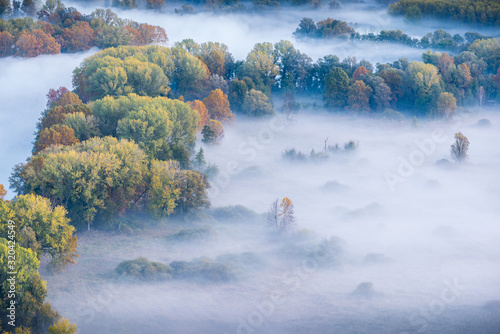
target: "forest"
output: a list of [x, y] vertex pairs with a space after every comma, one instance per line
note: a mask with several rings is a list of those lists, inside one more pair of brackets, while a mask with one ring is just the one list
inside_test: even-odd
[[[0, 88], [7, 89], [15, 77], [7, 73], [16, 64], [39, 64], [50, 59], [67, 59], [77, 66], [37, 98], [42, 102], [28, 107], [35, 116], [30, 135], [21, 138], [29, 147], [28, 155], [15, 163], [0, 185], [0, 312], [2, 333], [118, 333], [128, 326], [131, 332], [215, 333], [236, 332], [287, 333], [297, 324], [297, 333], [357, 332], [402, 331], [444, 333], [495, 332], [498, 328], [498, 272], [491, 257], [497, 254], [498, 183], [494, 177], [500, 163], [491, 146], [498, 138], [500, 91], [500, 51], [498, 31], [480, 27], [499, 26], [500, 8], [495, 1], [400, 0], [391, 4], [369, 3], [394, 21], [368, 33], [366, 17], [356, 24], [337, 13], [370, 11], [358, 3], [344, 2], [254, 0], [251, 4], [232, 1], [189, 1], [184, 4], [153, 0], [109, 1], [105, 7], [73, 1], [0, 0]], [[191, 9], [200, 10], [189, 14], [222, 23], [230, 15], [280, 19], [277, 7], [291, 11], [288, 35], [248, 44], [243, 59], [237, 45], [204, 38], [180, 38], [161, 23]], [[467, 281], [468, 287], [459, 305], [445, 300], [440, 314], [447, 319], [438, 324], [416, 314], [408, 299], [425, 308], [441, 280], [435, 268], [449, 265], [449, 275]], [[429, 286], [413, 282], [415, 289], [392, 291], [383, 275], [399, 273], [413, 261], [421, 266]], [[445, 20], [457, 29], [419, 29], [419, 19]], [[128, 309], [139, 291], [143, 292], [135, 325]], [[464, 268], [479, 260], [478, 275], [485, 274], [479, 284]], [[392, 61], [378, 61], [369, 48], [381, 48]], [[385, 325], [378, 317], [389, 309], [393, 322]], [[0, 109], [4, 118], [24, 110]], [[356, 45], [361, 45], [361, 58], [348, 53]], [[366, 302], [373, 303], [374, 313], [365, 313]], [[281, 296], [269, 296], [267, 290], [283, 291]], [[295, 305], [308, 305], [303, 315]], [[481, 200], [481, 207], [463, 204]], [[405, 46], [412, 54], [393, 50]], [[416, 278], [419, 269], [414, 267], [409, 274]], [[262, 321], [252, 316], [256, 306]], [[481, 231], [470, 226], [477, 219]], [[470, 253], [475, 244], [485, 248]], [[87, 301], [97, 295], [97, 306]], [[331, 45], [343, 45], [337, 54]], [[112, 301], [101, 300], [109, 292]], [[148, 314], [157, 319], [147, 324]]]

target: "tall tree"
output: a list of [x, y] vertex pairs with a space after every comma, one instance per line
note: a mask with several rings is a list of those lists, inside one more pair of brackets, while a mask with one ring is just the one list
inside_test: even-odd
[[223, 123], [228, 122], [232, 122], [235, 118], [234, 114], [230, 111], [230, 106], [227, 95], [223, 93], [221, 89], [216, 89], [211, 92], [203, 101], [203, 102], [207, 109], [210, 119], [216, 120]]
[[331, 69], [325, 79], [325, 94], [324, 98], [327, 105], [332, 108], [343, 108], [346, 104], [347, 96], [349, 84], [349, 77], [340, 67], [336, 67]]

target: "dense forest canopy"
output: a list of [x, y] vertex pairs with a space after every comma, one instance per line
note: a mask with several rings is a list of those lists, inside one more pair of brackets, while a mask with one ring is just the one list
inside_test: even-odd
[[399, 0], [389, 6], [388, 13], [396, 15], [403, 15], [410, 20], [417, 20], [423, 17], [432, 17], [444, 19], [450, 19], [472, 24], [479, 24], [500, 26], [500, 2], [493, 0], [440, 0], [436, 1], [432, 0]]

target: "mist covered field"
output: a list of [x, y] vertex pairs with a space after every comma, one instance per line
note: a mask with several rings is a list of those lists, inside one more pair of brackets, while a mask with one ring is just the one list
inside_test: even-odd
[[[500, 334], [500, 109], [496, 106], [466, 108], [451, 120], [388, 120], [381, 117], [327, 112], [321, 104], [298, 98], [303, 108], [287, 120], [280, 110], [283, 101], [274, 98], [276, 116], [258, 119], [237, 115], [235, 123], [225, 126], [225, 136], [220, 145], [208, 145], [196, 139], [196, 150], [203, 148], [206, 161], [218, 166], [219, 174], [210, 180], [209, 199], [212, 207], [196, 214], [157, 221], [150, 216], [136, 212], [121, 218], [125, 226], [119, 231], [78, 231], [78, 261], [60, 273], [50, 273], [43, 259], [40, 272], [48, 287], [48, 301], [66, 318], [77, 324], [80, 333], [471, 333]], [[319, 20], [330, 17], [357, 24], [357, 33], [377, 32], [384, 29], [399, 29], [416, 38], [442, 27], [453, 34], [470, 31], [469, 27], [434, 21], [412, 24], [399, 17], [387, 17], [385, 7], [369, 3], [345, 5], [343, 9], [306, 10], [285, 8], [276, 11], [221, 14], [206, 12], [190, 15], [175, 15], [172, 5], [161, 12], [114, 9], [119, 16], [164, 27], [169, 37], [168, 47], [189, 37], [199, 43], [211, 41], [226, 43], [236, 60], [243, 60], [256, 43], [290, 40], [297, 49], [316, 60], [330, 54], [369, 60], [372, 64], [392, 62], [402, 57], [420, 61], [423, 50], [400, 45], [332, 40], [296, 40], [292, 35], [303, 16]], [[36, 124], [45, 106], [49, 88], [70, 87], [73, 68], [98, 50], [70, 54], [45, 55], [34, 58], [0, 58], [0, 140], [5, 144], [1, 146], [0, 184], [8, 185], [12, 168], [31, 154]], [[160, 278], [142, 273], [132, 277], [116, 273], [120, 262], [142, 258], [195, 273]], [[281, 235], [268, 221], [267, 213], [273, 201], [286, 197], [294, 200], [295, 225], [293, 230]], [[449, 155], [457, 131], [465, 134], [470, 142], [468, 161], [456, 164]], [[94, 2], [69, 1], [65, 4], [89, 15], [96, 7]], [[498, 29], [486, 28], [474, 31], [499, 37]], [[285, 154], [294, 149], [295, 155]]]
[[[201, 329], [213, 333], [495, 333], [499, 327], [498, 258], [500, 254], [498, 217], [500, 152], [490, 146], [499, 140], [500, 117], [496, 111], [478, 111], [453, 122], [423, 122], [415, 128], [408, 122], [400, 123], [319, 113], [304, 113], [285, 123], [281, 118], [240, 122], [227, 129], [225, 143], [215, 147], [205, 147], [207, 160], [218, 165], [222, 173], [212, 182], [211, 197], [213, 209], [190, 220], [156, 224], [140, 217], [130, 218], [151, 227], [132, 235], [94, 232], [80, 236], [78, 263], [57, 276], [46, 274], [51, 302], [77, 324], [82, 332], [122, 333], [163, 332], [197, 333]], [[192, 280], [150, 281], [124, 281], [112, 274], [119, 262], [140, 256], [163, 263], [201, 259], [228, 264], [227, 276], [210, 276]], [[266, 222], [265, 213], [273, 199], [285, 196], [294, 199], [297, 229], [283, 238]], [[355, 139], [359, 146], [354, 152], [335, 152], [325, 160], [288, 161], [281, 156], [285, 149], [294, 147], [308, 155], [311, 149], [321, 153], [326, 137], [330, 145]], [[471, 142], [470, 162], [459, 166], [435, 164], [439, 159], [448, 159], [453, 135], [459, 129], [468, 135]], [[179, 238], [179, 231], [202, 229], [208, 225], [210, 232], [191, 238]], [[489, 128], [477, 127], [477, 120], [487, 117], [493, 125]]]

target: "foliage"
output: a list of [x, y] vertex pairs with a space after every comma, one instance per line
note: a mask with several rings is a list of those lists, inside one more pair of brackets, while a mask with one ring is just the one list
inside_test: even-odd
[[268, 116], [274, 114], [273, 106], [269, 98], [263, 93], [256, 90], [252, 89], [246, 93], [242, 106], [242, 110], [248, 115], [253, 117]]
[[[44, 301], [47, 295], [46, 283], [42, 279], [38, 271], [39, 265], [39, 261], [35, 252], [30, 249], [18, 245], [15, 247], [16, 263], [16, 295], [14, 300], [16, 301], [15, 323], [17, 328], [30, 328], [37, 332], [45, 332], [49, 326], [56, 322], [60, 316], [57, 312], [53, 311], [50, 305]], [[7, 278], [10, 278], [8, 266], [9, 256], [12, 252], [13, 248], [12, 244], [6, 238], [0, 238], [0, 278], [2, 282], [0, 286], [0, 305], [1, 329], [9, 331], [12, 327], [7, 323], [12, 319], [6, 318], [9, 313], [7, 309], [13, 299], [8, 297], [10, 288], [10, 284]], [[2, 226], [7, 225], [7, 221], [2, 219]]]
[[388, 12], [393, 15], [404, 15], [409, 19], [416, 19], [427, 16], [433, 16], [440, 18], [458, 20], [467, 23], [473, 23], [491, 25], [500, 25], [500, 7], [499, 3], [493, 0], [442, 0], [438, 1], [428, 0], [400, 0], [390, 5]]
[[455, 113], [457, 108], [455, 96], [454, 98], [453, 94], [446, 92], [444, 92], [440, 94], [437, 104], [437, 108], [440, 115], [445, 117], [446, 118], [451, 118]]
[[211, 120], [206, 124], [208, 125], [204, 126], [201, 133], [203, 137], [202, 142], [209, 144], [218, 144], [223, 139], [224, 135], [224, 130], [223, 125], [219, 122], [215, 120]]
[[172, 269], [170, 266], [157, 262], [149, 262], [145, 257], [140, 257], [134, 260], [123, 261], [115, 268], [114, 272], [118, 275], [125, 277], [133, 278], [143, 280], [155, 280], [170, 279], [172, 274]]
[[[25, 57], [35, 57], [42, 54], [56, 54], [61, 52], [70, 53], [88, 50], [95, 45], [102, 48], [111, 47], [116, 47], [120, 45], [145, 45], [154, 43], [165, 44], [168, 40], [165, 30], [161, 27], [138, 23], [130, 20], [119, 19], [116, 14], [109, 10], [98, 9], [90, 15], [83, 15], [74, 8], [67, 8], [59, 1], [48, 0], [37, 14], [39, 21], [34, 21], [31, 17], [17, 18], [11, 18], [7, 20], [0, 19], [0, 57], [13, 55]], [[27, 3], [35, 3], [30, 0], [24, 0], [22, 8], [26, 11], [29, 7], [30, 16], [34, 16], [34, 10], [32, 5], [23, 5]], [[0, 15], [12, 13], [0, 2]]]
[[312, 19], [308, 18], [303, 18], [299, 24], [299, 26], [294, 33], [294, 36], [298, 37], [319, 38], [329, 38], [343, 36], [349, 36], [355, 32], [346, 22], [329, 18], [323, 20], [316, 23]]
[[48, 330], [49, 334], [72, 334], [76, 333], [78, 327], [74, 324], [70, 323], [68, 319], [63, 318], [56, 323], [49, 327]]
[[332, 108], [344, 107], [346, 103], [348, 91], [349, 79], [347, 73], [339, 67], [333, 67], [325, 78], [325, 101], [328, 106]]
[[203, 103], [207, 109], [209, 118], [212, 120], [218, 121], [222, 123], [226, 123], [234, 121], [235, 116], [231, 111], [227, 95], [223, 93], [221, 89], [216, 89], [211, 92], [203, 101]]

